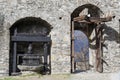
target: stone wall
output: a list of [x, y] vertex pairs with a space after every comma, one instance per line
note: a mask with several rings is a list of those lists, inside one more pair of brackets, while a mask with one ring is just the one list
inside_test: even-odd
[[0, 19], [0, 43], [0, 74], [3, 73], [8, 73], [9, 69], [9, 29], [13, 23], [22, 18], [30, 16], [37, 17], [39, 17], [51, 24], [53, 28], [50, 34], [51, 34], [52, 39], [51, 58], [51, 62], [52, 74], [63, 73], [70, 73], [71, 65], [70, 52], [71, 54], [70, 45], [70, 16], [74, 9], [81, 5], [89, 3], [98, 6], [103, 12], [104, 13], [110, 12], [116, 16], [116, 18], [112, 21], [106, 24], [108, 27], [106, 28], [105, 35], [105, 44], [106, 44], [108, 49], [104, 48], [104, 59], [108, 64], [109, 66], [104, 65], [104, 71], [107, 72], [112, 72], [117, 71], [120, 67], [120, 62], [119, 45], [117, 42], [118, 31], [119, 29], [119, 24], [118, 20], [120, 17], [120, 4], [119, 0], [0, 0], [0, 17], [4, 17], [4, 23], [3, 20]]
[[[9, 50], [8, 52], [9, 48], [9, 44], [7, 44], [7, 47], [5, 42], [9, 43], [7, 41], [9, 38], [9, 36], [7, 36], [7, 32], [5, 31], [5, 27], [3, 26], [4, 22], [4, 17], [1, 13], [0, 16], [0, 22], [1, 20], [0, 25], [0, 75], [8, 75], [9, 69]], [[6, 34], [6, 38], [5, 36]]]

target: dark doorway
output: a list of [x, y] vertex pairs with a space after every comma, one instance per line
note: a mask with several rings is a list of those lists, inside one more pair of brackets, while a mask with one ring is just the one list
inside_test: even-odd
[[[44, 20], [40, 19], [42, 18], [30, 17], [25, 17], [27, 18], [23, 18], [17, 21], [11, 26], [10, 31], [10, 70], [10, 75], [16, 75], [22, 72], [23, 71], [36, 71], [36, 69], [40, 68], [38, 72], [40, 72], [42, 71], [44, 74], [45, 72], [50, 73], [51, 71], [51, 67], [50, 56], [51, 38], [49, 34], [52, 28], [50, 24]], [[41, 68], [42, 70], [40, 70]]]

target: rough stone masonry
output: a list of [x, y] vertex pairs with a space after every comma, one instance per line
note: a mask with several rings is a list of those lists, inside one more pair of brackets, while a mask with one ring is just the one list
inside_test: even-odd
[[10, 46], [9, 48], [10, 41], [9, 37], [10, 37], [9, 29], [11, 26], [13, 24], [18, 20], [25, 17], [31, 17], [29, 16], [35, 17], [39, 17], [51, 24], [53, 28], [50, 34], [52, 39], [51, 58], [51, 73], [54, 74], [61, 74], [70, 73], [71, 67], [71, 60], [70, 56], [71, 52], [71, 40], [70, 33], [71, 35], [70, 28], [70, 16], [73, 11], [78, 7], [85, 4], [91, 4], [95, 5], [101, 9], [105, 14], [107, 13], [111, 13], [117, 17], [112, 21], [107, 23], [106, 22], [107, 28], [105, 31], [105, 35], [104, 36], [105, 40], [106, 48], [103, 49], [103, 55], [104, 53], [103, 59], [107, 62], [108, 66], [105, 63], [104, 66], [104, 72], [115, 72], [119, 70], [120, 70], [120, 47], [118, 33], [119, 35], [119, 31], [120, 7], [120, 1], [118, 0], [0, 0], [0, 75], [8, 75], [9, 73], [9, 52]]

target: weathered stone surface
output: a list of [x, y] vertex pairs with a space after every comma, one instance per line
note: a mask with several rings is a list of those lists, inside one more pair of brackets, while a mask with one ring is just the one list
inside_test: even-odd
[[[0, 71], [2, 71], [2, 73], [6, 73], [7, 70], [8, 72], [9, 66], [8, 67], [9, 61], [9, 29], [13, 23], [22, 18], [30, 16], [37, 17], [39, 17], [45, 20], [52, 25], [53, 28], [50, 34], [52, 39], [51, 58], [51, 62], [52, 74], [61, 73], [70, 73], [71, 66], [70, 53], [71, 53], [70, 46], [71, 48], [70, 39], [70, 16], [73, 11], [78, 7], [84, 4], [90, 3], [91, 4], [98, 6], [105, 14], [109, 12], [110, 12], [116, 16], [116, 18], [112, 21], [106, 24], [108, 26], [109, 26], [105, 31], [106, 36], [105, 39], [105, 44], [107, 44], [107, 49], [104, 48], [104, 58], [107, 63], [110, 66], [106, 66], [104, 63], [104, 71], [107, 72], [113, 72], [118, 70], [120, 66], [120, 62], [119, 52], [120, 54], [119, 46], [120, 46], [117, 41], [116, 41], [119, 29], [119, 24], [118, 20], [120, 16], [120, 4], [119, 0], [76, 0], [0, 0], [0, 13], [4, 15], [4, 23], [1, 23], [3, 20], [1, 17], [0, 20], [0, 62]], [[6, 23], [10, 23], [10, 26], [6, 26], [5, 22]], [[3, 67], [5, 67], [4, 71], [2, 65], [8, 65]]]

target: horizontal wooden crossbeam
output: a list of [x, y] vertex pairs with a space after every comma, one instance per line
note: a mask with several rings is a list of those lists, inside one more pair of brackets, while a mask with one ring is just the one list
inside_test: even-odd
[[20, 41], [25, 42], [50, 42], [51, 40], [51, 38], [49, 37], [36, 36], [12, 36], [11, 39], [11, 41], [22, 42]]
[[84, 15], [74, 18], [74, 21], [82, 22], [89, 23], [94, 23], [107, 22], [112, 20], [112, 18], [116, 17], [114, 16], [110, 16], [102, 18], [96, 17], [88, 17], [87, 15]]

